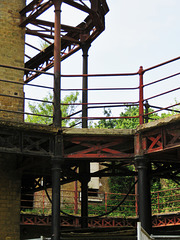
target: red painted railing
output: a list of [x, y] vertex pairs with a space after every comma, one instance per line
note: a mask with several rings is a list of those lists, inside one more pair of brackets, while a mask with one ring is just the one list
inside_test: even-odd
[[[136, 199], [135, 194], [130, 194], [122, 205], [109, 215], [107, 214], [111, 209], [116, 207], [119, 203], [126, 195], [125, 193], [118, 194], [105, 192], [106, 193], [98, 192], [89, 192], [89, 213], [90, 217], [104, 214], [104, 216], [117, 217], [131, 217], [136, 216], [137, 211], [136, 206]], [[179, 212], [180, 206], [180, 188], [175, 188], [173, 189], [169, 189], [153, 192], [151, 193], [152, 209], [152, 214], [154, 215], [172, 213]], [[21, 213], [28, 214], [47, 215], [51, 215], [51, 204], [48, 199], [46, 195], [45, 191], [41, 191], [34, 194], [30, 194], [22, 195], [21, 202]], [[71, 191], [61, 190], [61, 208], [64, 213], [72, 215], [78, 216], [80, 215], [81, 201], [80, 191]], [[51, 195], [51, 192], [48, 193]]]
[[[90, 121], [105, 119], [135, 118], [139, 118], [139, 123], [142, 124], [147, 118], [151, 118], [152, 114], [167, 111], [176, 113], [180, 112], [176, 107], [180, 104], [178, 98], [180, 89], [179, 82], [179, 61], [180, 57], [178, 57], [152, 67], [144, 69], [141, 67], [137, 72], [133, 73], [102, 74], [76, 75], [61, 75], [62, 86], [61, 93], [62, 96], [68, 95], [72, 92], [79, 92], [79, 97], [77, 102], [69, 103], [65, 103], [61, 102], [61, 106], [70, 106], [74, 108], [70, 115], [63, 117], [63, 120], [76, 120], [76, 125], [80, 123], [85, 118]], [[28, 108], [28, 102], [35, 103], [41, 103], [49, 105], [53, 104], [52, 100], [43, 100], [46, 95], [49, 92], [53, 93], [53, 80], [54, 74], [44, 72], [43, 84], [37, 84], [13, 82], [6, 75], [6, 79], [0, 79], [0, 83], [20, 84], [24, 86], [25, 96], [24, 100], [26, 108], [25, 108], [24, 112], [20, 112], [16, 111], [15, 114], [22, 114], [26, 117], [28, 115], [34, 115], [52, 119], [54, 117], [43, 114], [31, 113]], [[139, 114], [132, 116], [120, 116], [120, 112], [123, 112], [125, 106], [139, 106]], [[88, 76], [89, 88], [87, 89], [82, 89], [82, 80], [84, 76]], [[82, 102], [81, 95], [82, 91], [88, 91], [89, 103]], [[13, 71], [27, 71], [23, 68], [17, 68], [9, 66], [0, 65], [0, 68], [11, 68], [13, 75]], [[88, 117], [82, 117], [82, 105], [86, 105], [88, 109]], [[104, 108], [112, 110], [112, 115], [108, 116], [104, 116], [103, 110]], [[1, 93], [0, 94], [3, 98], [21, 98], [15, 95], [9, 95]], [[0, 112], [13, 112], [11, 109], [4, 109], [1, 106]], [[44, 84], [44, 79], [48, 77], [47, 85]], [[149, 107], [152, 112], [147, 112]], [[31, 70], [38, 73], [39, 71]]]

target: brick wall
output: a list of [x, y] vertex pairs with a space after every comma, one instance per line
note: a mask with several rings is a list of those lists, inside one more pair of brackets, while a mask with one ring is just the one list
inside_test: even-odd
[[0, 193], [1, 191], [0, 198], [0, 239], [3, 240], [19, 240], [20, 238], [20, 189], [21, 185], [20, 176], [18, 173], [16, 164], [17, 164], [16, 160], [11, 157], [0, 155]]
[[[21, 179], [16, 169], [16, 159], [12, 156], [6, 156], [1, 154], [0, 157], [0, 227], [0, 240], [20, 240], [20, 199]], [[0, 0], [0, 64], [22, 67], [24, 66], [24, 29], [19, 28], [20, 18], [19, 12], [25, 5], [25, 0]], [[0, 96], [0, 110], [4, 109], [11, 111], [23, 111], [23, 100], [21, 100], [3, 96]], [[20, 85], [9, 83], [4, 83], [0, 81], [0, 94], [23, 97], [23, 87]], [[0, 66], [0, 79], [18, 82], [23, 82], [23, 72], [2, 68]], [[0, 111], [0, 119], [4, 119], [16, 121], [23, 121], [23, 115], [9, 113], [4, 111]]]
[[[20, 16], [19, 11], [23, 8], [25, 4], [25, 0], [1, 0], [0, 3], [0, 64], [22, 67], [24, 66], [24, 29], [19, 27], [20, 20]], [[3, 109], [13, 111], [23, 111], [23, 100], [11, 98], [11, 97], [0, 96], [0, 109]], [[22, 85], [13, 84], [0, 82], [0, 94], [4, 94], [19, 97], [17, 96], [23, 97], [23, 89]], [[0, 79], [13, 81], [18, 82], [23, 82], [23, 73], [24, 72], [5, 68], [0, 68]], [[9, 113], [2, 111], [0, 111], [0, 118], [10, 119], [16, 121], [23, 121], [23, 115], [19, 114], [15, 114]]]

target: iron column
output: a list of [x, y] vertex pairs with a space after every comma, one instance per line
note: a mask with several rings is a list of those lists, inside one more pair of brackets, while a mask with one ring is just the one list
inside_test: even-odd
[[[81, 187], [81, 227], [83, 228], [87, 228], [88, 226], [88, 183], [90, 179], [90, 163], [88, 162], [82, 162], [80, 165], [80, 169]], [[88, 120], [87, 122], [88, 113], [87, 106], [88, 108], [87, 102], [88, 104], [88, 78], [87, 76], [83, 76], [83, 80], [82, 87], [83, 88], [82, 95], [82, 128], [87, 128], [88, 126]], [[90, 44], [88, 43], [84, 43], [82, 44], [83, 58], [83, 74], [88, 74], [88, 51], [90, 47]]]
[[150, 184], [150, 164], [144, 156], [136, 156], [135, 160], [136, 160], [137, 167], [138, 173], [138, 205], [139, 221], [141, 222], [142, 226], [147, 233], [150, 234], [151, 234], [152, 229], [151, 210], [151, 203]]
[[63, 163], [63, 137], [61, 132], [59, 131], [55, 137], [55, 152], [53, 157], [52, 158], [52, 240], [59, 240], [60, 238], [60, 183], [61, 171], [61, 167]]
[[87, 160], [86, 162], [81, 162], [79, 170], [80, 175], [81, 189], [81, 228], [87, 228], [88, 226], [88, 183], [90, 180], [90, 164]]
[[61, 29], [60, 16], [62, 0], [53, 0], [54, 5], [55, 9], [55, 17], [54, 44], [54, 108], [53, 117], [54, 115], [53, 122], [54, 126], [59, 127], [61, 127], [62, 123], [60, 122], [62, 121], [61, 116], [61, 109], [60, 105], [61, 101], [61, 79], [60, 75], [61, 71], [60, 59], [61, 47], [61, 36], [60, 38]]
[[[63, 144], [62, 139], [63, 139], [61, 131], [58, 131], [57, 135], [55, 136], [54, 149], [54, 155], [52, 158], [52, 240], [60, 240], [60, 183], [61, 171], [61, 167], [63, 160]], [[53, 124], [55, 127], [62, 128], [61, 107], [60, 105], [61, 101], [61, 88], [60, 65], [61, 39], [60, 34], [61, 30], [60, 17], [61, 7], [62, 1], [60, 0], [53, 0], [54, 5], [55, 9], [55, 14], [54, 47], [54, 99], [53, 120]]]
[[[83, 80], [82, 87], [83, 88], [82, 95], [82, 124], [82, 128], [86, 128], [88, 127], [88, 123], [87, 119], [88, 115], [88, 104], [87, 106], [88, 100], [88, 78], [87, 76], [83, 76]], [[84, 43], [82, 44], [83, 58], [83, 74], [88, 74], [88, 51], [90, 47], [90, 44], [88, 43]]]

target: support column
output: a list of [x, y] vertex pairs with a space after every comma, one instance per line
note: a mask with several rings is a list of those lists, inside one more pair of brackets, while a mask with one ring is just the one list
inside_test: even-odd
[[[79, 171], [80, 171], [81, 191], [81, 228], [87, 228], [88, 226], [88, 183], [90, 180], [90, 163], [85, 161], [81, 163]], [[83, 76], [82, 89], [83, 87], [82, 96], [82, 104], [83, 102], [82, 109], [82, 128], [88, 128], [88, 119], [87, 121], [88, 113], [88, 104], [87, 106], [88, 100], [88, 78], [87, 76]], [[88, 51], [90, 47], [90, 44], [88, 43], [84, 43], [82, 44], [83, 58], [83, 74], [88, 74]]]
[[52, 238], [50, 239], [55, 240], [60, 240], [60, 187], [61, 167], [64, 159], [63, 158], [63, 139], [62, 134], [60, 131], [55, 138], [55, 153], [53, 157], [52, 158]]
[[[62, 138], [63, 140], [62, 133], [58, 132], [57, 136], [55, 138], [55, 146], [54, 155], [52, 158], [52, 236], [51, 240], [60, 240], [60, 183], [61, 171], [61, 167], [63, 160], [63, 143]], [[60, 16], [62, 0], [53, 0], [53, 2], [55, 10], [55, 14], [54, 47], [54, 98], [53, 121], [53, 125], [60, 128], [62, 127], [61, 102], [61, 66], [60, 62], [61, 62], [60, 56], [61, 50], [61, 39], [60, 35], [61, 29], [61, 20]]]
[[[88, 78], [87, 76], [83, 76], [83, 80], [82, 87], [83, 88], [82, 95], [82, 104], [83, 102], [82, 109], [82, 118], [83, 116], [82, 123], [82, 128], [86, 128], [88, 127], [88, 123], [87, 119], [88, 115], [88, 104], [87, 106], [88, 100]], [[83, 74], [88, 74], [88, 51], [90, 47], [90, 44], [88, 43], [83, 43], [82, 46], [83, 56]]]
[[62, 0], [53, 0], [54, 5], [55, 9], [55, 30], [54, 37], [54, 106], [53, 117], [54, 115], [53, 122], [54, 126], [59, 127], [61, 127], [62, 123], [61, 112], [61, 75], [61, 66], [60, 62], [61, 62], [60, 58], [61, 48], [61, 39], [60, 35], [61, 29], [61, 20], [60, 16]]
[[52, 240], [59, 240], [60, 238], [60, 181], [61, 163], [61, 159], [58, 157], [53, 157], [52, 160]]
[[90, 180], [90, 163], [88, 162], [82, 162], [79, 169], [80, 176], [81, 188], [81, 228], [87, 228], [88, 226], [88, 183]]
[[151, 203], [150, 184], [150, 164], [144, 156], [136, 156], [136, 158], [135, 159], [138, 172], [138, 205], [139, 221], [141, 222], [142, 226], [147, 233], [151, 235], [152, 229], [151, 210]]

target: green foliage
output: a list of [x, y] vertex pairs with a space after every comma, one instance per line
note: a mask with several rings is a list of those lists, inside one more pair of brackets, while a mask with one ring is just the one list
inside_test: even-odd
[[[131, 188], [135, 181], [135, 177], [133, 176], [121, 176], [121, 173], [119, 176], [115, 176], [109, 177], [108, 182], [110, 188], [110, 192], [115, 193], [117, 194], [111, 194], [109, 199], [108, 200], [108, 205], [114, 207], [120, 203], [123, 198], [124, 198], [126, 193], [128, 193], [129, 189]], [[116, 216], [116, 215], [124, 217], [125, 216], [135, 216], [135, 202], [134, 195], [130, 195], [135, 193], [135, 185], [134, 187], [131, 192], [131, 193], [127, 198], [123, 204], [118, 207], [116, 211], [111, 213], [111, 216]], [[127, 166], [126, 168], [129, 170], [133, 171], [134, 170], [134, 166]], [[121, 194], [124, 193], [124, 195]]]
[[153, 191], [151, 192], [152, 210], [153, 214], [169, 212], [179, 212], [180, 207], [179, 205], [179, 201], [180, 191], [178, 187], [180, 186], [170, 179], [162, 179], [158, 181], [160, 182], [160, 187], [159, 191]]
[[[44, 124], [48, 124], [46, 125], [52, 124], [53, 120], [52, 115], [53, 117], [53, 104], [48, 102], [52, 102], [53, 100], [53, 96], [50, 94], [44, 98], [42, 103], [34, 104], [29, 103], [28, 106], [32, 114], [36, 114], [41, 116], [32, 115], [28, 115], [25, 121], [28, 122], [33, 123]], [[61, 102], [69, 105], [62, 105], [61, 109], [62, 113], [62, 117], [66, 117], [70, 115], [75, 111], [76, 107], [75, 105], [70, 105], [77, 102], [79, 93], [78, 92], [74, 93], [76, 94], [72, 93], [69, 95], [65, 96], [64, 100]], [[69, 119], [65, 119], [62, 123], [62, 126], [67, 126], [67, 125], [71, 126], [75, 124], [76, 121], [70, 121]], [[45, 116], [47, 117], [43, 117], [43, 115]]]
[[[98, 122], [95, 126], [97, 128], [107, 128], [128, 129], [135, 129], [139, 124], [139, 119], [133, 117], [139, 115], [139, 110], [138, 106], [126, 106], [123, 113], [122, 111], [120, 114], [121, 119], [103, 119]], [[114, 176], [116, 177], [111, 177], [109, 178], [109, 182], [110, 192], [117, 193], [116, 195], [112, 195], [109, 201], [108, 205], [118, 205], [121, 200], [119, 193], [127, 193], [130, 188], [134, 182], [135, 180], [133, 176]], [[133, 201], [126, 200], [124, 204], [118, 208], [116, 212], [111, 213], [112, 216], [117, 214], [118, 210], [119, 211], [121, 212], [121, 216], [133, 216], [133, 211], [135, 215], [135, 205], [134, 208], [134, 212], [133, 209]], [[151, 188], [152, 192], [155, 192], [164, 189], [164, 185], [160, 179], [153, 179], [151, 184]], [[158, 119], [167, 117], [177, 113], [174, 111], [172, 112], [163, 113], [159, 116], [157, 113], [153, 113], [148, 116], [149, 120], [147, 121], [152, 121]], [[172, 203], [170, 199], [166, 196], [165, 200], [162, 199], [163, 203], [161, 203], [161, 207], [168, 208]], [[155, 193], [152, 194], [152, 205], [153, 211], [157, 211], [158, 206], [157, 205], [157, 196], [153, 197]], [[104, 114], [107, 118], [111, 116], [111, 111], [109, 108], [108, 110], [104, 109]], [[176, 186], [171, 182], [174, 182], [170, 180], [165, 180], [166, 184], [170, 187], [174, 188]], [[147, 112], [153, 112], [153, 108], [149, 108]], [[132, 166], [127, 167], [132, 170]], [[131, 193], [134, 193], [135, 189], [134, 191]], [[167, 201], [167, 203], [164, 202]], [[127, 117], [132, 117], [130, 118]]]
[[[122, 111], [119, 116], [123, 118], [115, 119], [103, 119], [99, 121], [93, 126], [96, 128], [107, 128], [112, 129], [110, 128], [121, 129], [135, 129], [139, 124], [139, 117], [138, 119], [139, 113], [139, 107], [134, 105], [135, 106], [126, 106], [123, 113]], [[153, 113], [148, 115], [148, 122], [149, 122], [163, 118], [176, 114], [176, 110], [178, 110], [178, 108], [174, 108], [174, 111], [168, 111], [159, 115], [157, 113]], [[110, 117], [111, 115], [111, 109], [104, 109], [104, 114], [106, 117]], [[148, 111], [150, 113], [154, 111], [152, 108], [149, 108]]]
[[[125, 129], [132, 129], [136, 128], [139, 123], [139, 119], [137, 118], [128, 118], [126, 117], [131, 117], [138, 116], [139, 114], [139, 110], [137, 106], [127, 106], [126, 108], [125, 106], [125, 111], [120, 113], [120, 117], [123, 117], [119, 119], [110, 119], [106, 120], [106, 119], [101, 120], [97, 126], [98, 128], [100, 125], [100, 128], [108, 128]], [[111, 111], [109, 108], [108, 111], [104, 110], [104, 114], [109, 117], [111, 115]]]
[[100, 215], [105, 213], [105, 207], [103, 203], [96, 203], [98, 204], [94, 203], [89, 203], [88, 206], [88, 212], [90, 216], [92, 216], [97, 215], [95, 216]]
[[[122, 177], [116, 176], [112, 176], [114, 177], [110, 177], [108, 182], [112, 193], [124, 193], [128, 192], [131, 187], [134, 183], [135, 182], [135, 178], [134, 176], [120, 176]], [[128, 170], [134, 171], [134, 166], [131, 165], [126, 167]], [[133, 189], [131, 193], [135, 193], [135, 189]], [[121, 175], [121, 173], [119, 174]]]
[[43, 52], [50, 44], [48, 43], [49, 42], [44, 41], [40, 42], [40, 47]]
[[[100, 120], [96, 125], [95, 123], [95, 127], [100, 128], [107, 128], [124, 129], [135, 129], [139, 124], [139, 120], [138, 116], [139, 114], [139, 110], [138, 106], [126, 106], [123, 113], [122, 111], [119, 116], [123, 118], [115, 119], [104, 119]], [[109, 108], [108, 110], [104, 109], [104, 114], [106, 117], [110, 117], [111, 115], [111, 111]], [[153, 114], [154, 119], [156, 117], [157, 119], [157, 114]], [[153, 111], [151, 110], [153, 109], [149, 109], [149, 112]]]
[[51, 215], [51, 209], [47, 209], [37, 208], [27, 209], [29, 208], [25, 209], [22, 209], [20, 213], [23, 214], [37, 215], [41, 216], [44, 215], [42, 216], [47, 216]]

